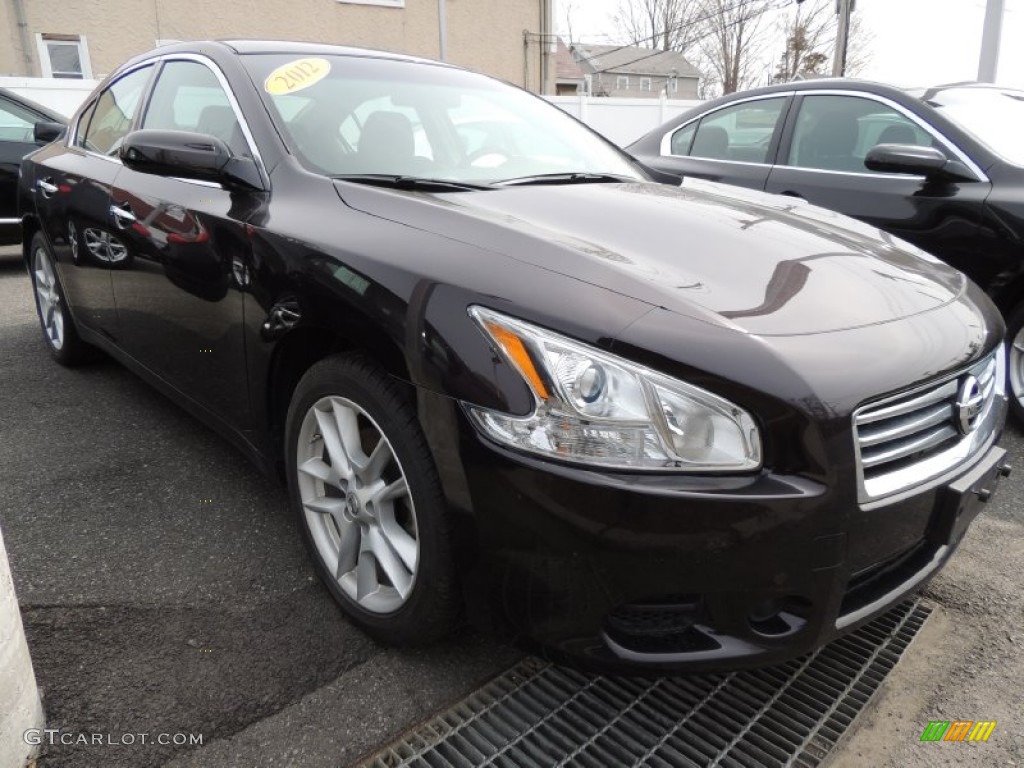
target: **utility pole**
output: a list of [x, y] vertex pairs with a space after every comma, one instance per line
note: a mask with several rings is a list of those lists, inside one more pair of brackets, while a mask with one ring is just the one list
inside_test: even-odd
[[441, 61], [447, 61], [447, 29], [446, 6], [446, 0], [438, 0], [438, 14], [439, 36], [439, 57]]
[[987, 4], [983, 32], [979, 64], [978, 81], [991, 83], [995, 81], [998, 65], [1002, 32], [1002, 22], [1004, 14], [1004, 0], [987, 0]]
[[843, 77], [845, 74], [851, 17], [855, 0], [837, 0], [837, 7], [838, 21], [834, 61], [832, 73], [833, 77]]

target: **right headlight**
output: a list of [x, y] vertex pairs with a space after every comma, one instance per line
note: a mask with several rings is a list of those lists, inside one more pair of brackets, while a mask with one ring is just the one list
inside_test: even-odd
[[475, 305], [468, 311], [504, 357], [523, 377], [533, 393], [537, 405], [531, 414], [520, 417], [467, 404], [467, 410], [478, 428], [495, 441], [519, 450], [565, 461], [618, 469], [687, 472], [737, 472], [758, 470], [761, 465], [761, 443], [757, 427], [748, 412], [714, 394], [539, 327]]

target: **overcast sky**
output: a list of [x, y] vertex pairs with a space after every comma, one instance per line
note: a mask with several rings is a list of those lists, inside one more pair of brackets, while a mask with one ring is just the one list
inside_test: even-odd
[[[860, 72], [860, 76], [904, 86], [925, 85], [976, 79], [985, 7], [985, 0], [856, 0], [856, 15], [860, 16], [862, 25], [873, 35], [868, 65]], [[1006, 9], [997, 82], [1024, 87], [1024, 0], [1005, 0]], [[587, 42], [624, 42], [616, 38], [612, 17], [620, 0], [575, 0], [573, 34]], [[557, 15], [560, 28], [564, 26], [564, 12], [558, 10]], [[560, 7], [568, 0], [555, 0]]]

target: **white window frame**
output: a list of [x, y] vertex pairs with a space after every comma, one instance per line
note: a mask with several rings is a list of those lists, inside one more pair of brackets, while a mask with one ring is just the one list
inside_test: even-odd
[[404, 9], [406, 4], [406, 0], [337, 0], [338, 3], [343, 4], [369, 5], [393, 8]]
[[652, 77], [640, 77], [640, 92], [652, 92]]
[[[93, 79], [93, 74], [89, 57], [87, 39], [85, 35], [58, 35], [54, 33], [36, 33], [37, 50], [40, 63], [41, 73], [43, 77], [53, 78], [54, 76], [49, 54], [47, 43], [52, 42], [68, 44], [77, 44], [78, 48], [81, 71], [79, 79]], [[63, 79], [77, 79], [70, 77], [64, 77]]]
[[630, 90], [630, 79], [629, 75], [616, 75], [616, 90]]

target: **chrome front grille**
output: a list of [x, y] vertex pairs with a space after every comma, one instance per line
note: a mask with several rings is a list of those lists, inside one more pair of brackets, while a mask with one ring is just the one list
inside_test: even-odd
[[[941, 379], [924, 387], [862, 407], [854, 415], [854, 428], [859, 465], [861, 500], [865, 501], [898, 492], [928, 482], [961, 463], [990, 443], [998, 421], [995, 404], [1002, 395], [1004, 376], [1003, 350], [999, 349], [967, 370]], [[977, 381], [977, 389], [973, 391], [967, 382], [972, 375]]]

